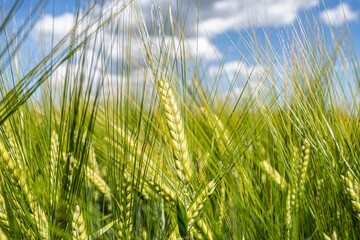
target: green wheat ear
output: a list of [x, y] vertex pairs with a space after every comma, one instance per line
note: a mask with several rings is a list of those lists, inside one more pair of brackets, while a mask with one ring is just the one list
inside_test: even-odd
[[[90, 151], [89, 160], [90, 164], [86, 166], [85, 175], [86, 179], [90, 181], [94, 186], [94, 187], [102, 193], [107, 200], [111, 200], [111, 190], [110, 188], [103, 178], [100, 176], [98, 168], [96, 164], [95, 156], [94, 151]], [[70, 164], [71, 166], [77, 163], [77, 161], [74, 157], [70, 157]], [[67, 155], [66, 153], [62, 153], [62, 164], [65, 164], [65, 160], [67, 159]], [[70, 171], [72, 171], [71, 168]]]
[[209, 183], [208, 184], [203, 191], [197, 198], [194, 202], [189, 209], [187, 213], [188, 223], [188, 228], [191, 229], [191, 228], [195, 222], [206, 202], [215, 190], [216, 188], [216, 184], [215, 180], [214, 180]]
[[291, 187], [290, 186], [287, 193], [286, 202], [286, 214], [285, 218], [286, 234], [286, 239], [291, 239], [291, 235], [292, 217], [292, 191], [293, 191]]
[[8, 236], [9, 230], [9, 223], [8, 218], [6, 212], [6, 208], [4, 199], [2, 193], [0, 193], [0, 228], [5, 231], [4, 235], [6, 232]]
[[84, 240], [88, 239], [87, 237], [85, 223], [79, 205], [76, 205], [73, 215], [72, 228], [73, 239], [80, 240]]
[[[289, 239], [291, 238], [291, 230], [298, 227], [299, 216], [299, 212], [300, 204], [303, 199], [305, 190], [305, 186], [310, 156], [310, 145], [309, 140], [305, 139], [302, 146], [300, 156], [299, 153], [299, 149], [296, 147], [293, 148], [293, 157], [291, 163], [293, 175], [294, 178], [292, 179], [291, 184], [286, 184], [288, 185], [288, 189], [286, 201], [286, 214], [285, 218], [286, 234], [286, 238]], [[279, 185], [282, 181], [278, 178]]]
[[304, 192], [305, 190], [305, 186], [307, 174], [308, 164], [309, 166], [310, 154], [310, 144], [308, 140], [306, 139], [305, 138], [302, 148], [302, 154], [301, 152], [302, 157], [302, 161], [300, 179], [299, 183], [300, 189], [300, 198], [303, 197]]
[[132, 192], [132, 182], [130, 183], [128, 183], [124, 177], [122, 184], [121, 195], [122, 193], [123, 206], [125, 206], [125, 211], [122, 213], [124, 224], [126, 227], [126, 231], [129, 237], [133, 227], [133, 221], [132, 216], [133, 210], [132, 199], [133, 201]]
[[[2, 161], [7, 165], [9, 173], [11, 177], [15, 184], [19, 187], [24, 198], [29, 207], [31, 220], [36, 223], [36, 227], [38, 231], [38, 237], [41, 239], [47, 239], [49, 235], [48, 232], [48, 223], [47, 218], [44, 211], [41, 209], [32, 193], [26, 178], [25, 177], [24, 169], [20, 163], [16, 166], [15, 162], [5, 149], [1, 143], [0, 145], [0, 156]], [[17, 211], [20, 217], [22, 217], [24, 213], [21, 211], [23, 211], [17, 202]]]
[[10, 239], [8, 237], [8, 234], [4, 233], [4, 232], [0, 227], [0, 239], [6, 240]]
[[226, 189], [225, 182], [223, 181], [221, 182], [220, 191], [220, 196], [219, 205], [220, 203], [219, 210], [220, 212], [219, 217], [219, 221], [220, 225], [222, 225], [226, 215], [226, 205], [225, 207], [226, 201]]
[[356, 181], [350, 171], [348, 171], [346, 176], [343, 175], [341, 176], [342, 180], [346, 187], [346, 192], [351, 202], [351, 204], [355, 212], [356, 212], [356, 216], [360, 219], [360, 205], [359, 196], [357, 192], [355, 190], [354, 185], [357, 184]]
[[285, 179], [273, 168], [272, 167], [267, 161], [261, 161], [260, 164], [261, 168], [266, 172], [272, 181], [273, 181], [279, 185], [282, 190], [285, 190], [287, 186], [287, 183]]
[[201, 233], [201, 236], [206, 239], [213, 240], [213, 234], [211, 230], [207, 224], [201, 219], [198, 219], [195, 226], [197, 230]]
[[58, 153], [59, 143], [58, 136], [54, 130], [51, 134], [51, 138], [50, 155], [50, 183], [52, 188], [55, 188], [56, 177], [57, 171], [57, 167]]
[[111, 193], [110, 188], [108, 185], [98, 173], [89, 167], [88, 166], [86, 167], [85, 176], [95, 187], [97, 189], [103, 194], [107, 200], [111, 200]]
[[56, 239], [66, 238], [68, 229], [71, 229], [72, 219], [73, 215], [69, 200], [70, 186], [73, 176], [73, 163], [75, 162], [74, 157], [70, 154], [64, 154], [64, 159], [66, 159], [65, 163], [62, 167], [65, 173], [61, 176], [59, 186], [60, 187], [55, 212], [55, 217], [53, 225], [54, 225], [54, 229], [52, 232], [52, 237]]
[[337, 240], [337, 235], [335, 230], [334, 230], [331, 236], [331, 237], [324, 233], [323, 234], [325, 240]]
[[192, 168], [190, 156], [189, 151], [189, 147], [186, 139], [183, 120], [181, 117], [179, 109], [169, 82], [163, 74], [162, 79], [158, 79], [157, 83], [159, 91], [160, 99], [162, 105], [165, 112], [166, 122], [170, 132], [172, 146], [175, 159], [175, 166], [177, 175], [179, 179], [185, 187], [187, 182], [190, 182], [192, 173]]

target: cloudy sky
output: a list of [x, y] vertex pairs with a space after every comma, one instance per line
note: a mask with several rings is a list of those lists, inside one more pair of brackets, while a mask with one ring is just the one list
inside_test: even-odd
[[[324, 24], [325, 31], [332, 26], [336, 31], [342, 28], [347, 20], [350, 27], [353, 39], [360, 39], [360, 31], [355, 30], [360, 28], [360, 0], [354, 0], [232, 0], [184, 0], [182, 6], [178, 6], [180, 1], [170, 0], [172, 16], [182, 13], [186, 19], [185, 30], [186, 40], [186, 48], [191, 56], [197, 56], [209, 64], [209, 74], [216, 75], [220, 59], [226, 54], [225, 64], [223, 69], [229, 76], [239, 71], [240, 75], [247, 75], [254, 67], [254, 62], [245, 63], [240, 70], [238, 66], [244, 47], [251, 40], [247, 36], [250, 29], [265, 33], [271, 33], [270, 41], [275, 47], [281, 40], [281, 35], [286, 33], [286, 29], [299, 27], [299, 20], [305, 22], [305, 16], [309, 16]], [[29, 39], [35, 50], [41, 41], [49, 41], [53, 35], [56, 40], [61, 39], [71, 28], [75, 21], [74, 0], [50, 0], [42, 16], [36, 25]], [[136, 0], [142, 11], [142, 16], [147, 26], [151, 27], [152, 19], [151, 10], [155, 8], [152, 0]], [[130, 16], [134, 13], [130, 9], [123, 18], [119, 27], [122, 32], [131, 31], [136, 25], [135, 17]], [[109, 56], [115, 63], [119, 56], [119, 52], [112, 49], [118, 43], [111, 36], [111, 29], [105, 45], [110, 49]], [[31, 8], [31, 1], [25, 1], [17, 16], [19, 18]], [[167, 0], [157, 0], [166, 16], [169, 9]], [[139, 55], [139, 47], [134, 40], [131, 44], [131, 54]], [[122, 7], [107, 3], [104, 9], [116, 9]], [[227, 52], [225, 51], [230, 35], [232, 40]], [[356, 52], [360, 54], [360, 47], [358, 43]], [[156, 43], [156, 34], [151, 36]], [[96, 53], [96, 45], [94, 50], [91, 54]], [[262, 72], [255, 67], [254, 71]], [[311, 18], [310, 22], [315, 21]]]

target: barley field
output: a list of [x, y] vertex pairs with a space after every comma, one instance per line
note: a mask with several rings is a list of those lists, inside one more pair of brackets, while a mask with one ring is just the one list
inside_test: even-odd
[[[59, 3], [39, 0], [33, 2], [31, 8], [26, 7], [26, 1], [3, 1], [0, 5], [2, 15], [0, 29], [0, 239], [192, 239], [326, 239], [360, 239], [360, 121], [359, 116], [360, 76], [357, 52], [359, 41], [346, 20], [341, 26], [327, 25], [319, 18], [319, 11], [306, 9], [302, 4], [291, 24], [281, 28], [265, 28], [248, 25], [242, 29], [234, 25], [228, 32], [222, 53], [215, 51], [201, 38], [203, 21], [199, 9], [207, 1], [76, 1], [71, 15], [63, 15], [73, 22], [60, 37], [53, 32], [48, 42], [46, 32], [38, 23], [58, 24], [51, 17]], [[228, 71], [227, 57], [237, 59], [232, 71]], [[212, 65], [198, 53], [212, 57], [218, 64]], [[198, 39], [195, 51], [192, 39]], [[187, 21], [196, 24], [189, 29]], [[20, 14], [24, 21], [16, 21]], [[323, 9], [326, 2], [319, 1]]]

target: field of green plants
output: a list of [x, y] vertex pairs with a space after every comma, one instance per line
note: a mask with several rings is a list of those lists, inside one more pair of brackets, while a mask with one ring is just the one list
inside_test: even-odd
[[[37, 1], [25, 20], [14, 29], [13, 17], [21, 7], [21, 1], [16, 1], [6, 9], [2, 8], [0, 70], [0, 239], [269, 239], [358, 239], [360, 235], [360, 130], [359, 107], [360, 82], [359, 63], [355, 49], [356, 42], [346, 24], [340, 29], [326, 31], [314, 12], [306, 12], [304, 19], [284, 30], [279, 44], [274, 46], [266, 40], [267, 34], [250, 28], [242, 32], [239, 67], [233, 76], [227, 76], [223, 67], [225, 56], [221, 57], [216, 77], [209, 77], [206, 63], [199, 58], [189, 56], [187, 40], [183, 31], [187, 16], [173, 7], [152, 7], [152, 23], [147, 25], [135, 0], [108, 4], [97, 2], [93, 4], [78, 2], [74, 11], [76, 18], [74, 26], [66, 35], [46, 49], [41, 46], [36, 56], [26, 57], [27, 42], [47, 1]], [[252, 58], [257, 66], [249, 69], [247, 78], [240, 84], [237, 77], [242, 65], [247, 66]], [[118, 60], [109, 59], [109, 51], [117, 51]], [[106, 46], [102, 40], [111, 36], [113, 46]], [[132, 44], [137, 47], [138, 59], [133, 56]], [[227, 47], [236, 45], [229, 36]], [[141, 64], [143, 71], [137, 71]]]

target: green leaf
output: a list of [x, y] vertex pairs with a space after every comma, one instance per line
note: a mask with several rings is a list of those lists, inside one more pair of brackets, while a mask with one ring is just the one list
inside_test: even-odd
[[183, 238], [186, 238], [188, 235], [187, 229], [188, 222], [186, 210], [186, 207], [178, 197], [177, 200], [177, 219], [180, 236]]

